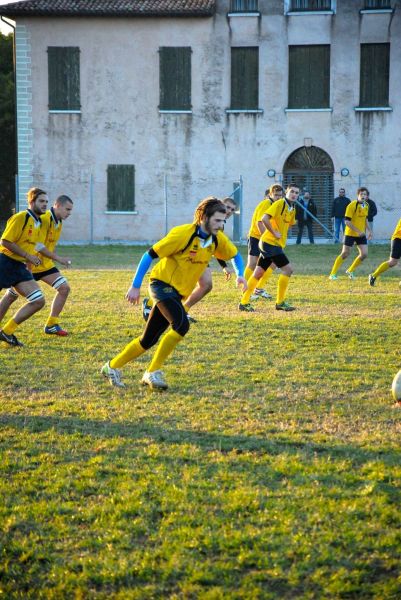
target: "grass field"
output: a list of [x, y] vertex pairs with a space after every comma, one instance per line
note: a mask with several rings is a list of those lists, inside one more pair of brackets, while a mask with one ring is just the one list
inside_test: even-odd
[[[274, 311], [274, 303], [260, 300], [253, 315], [237, 311], [239, 292], [215, 269], [214, 292], [191, 313], [199, 319], [164, 368], [171, 389], [166, 393], [151, 392], [138, 385], [150, 355], [123, 368], [126, 390], [115, 390], [99, 374], [100, 366], [143, 329], [140, 311], [129, 306], [123, 298], [142, 248], [114, 247], [62, 247], [60, 253], [73, 257], [74, 268], [67, 274], [73, 291], [61, 323], [72, 332], [68, 338], [53, 338], [41, 333], [48, 307], [21, 326], [17, 333], [26, 346], [21, 350], [0, 345], [1, 430], [0, 565], [0, 598], [145, 599], [399, 599], [401, 595], [401, 411], [393, 406], [390, 391], [392, 378], [400, 368], [400, 269], [393, 269], [382, 276], [373, 290], [367, 283], [367, 274], [389, 254], [388, 246], [374, 246], [353, 283], [343, 275], [336, 283], [326, 279], [339, 246], [289, 247], [288, 253], [295, 267], [288, 297], [298, 310], [288, 314]], [[273, 292], [277, 279], [274, 275], [270, 287]], [[53, 293], [46, 287], [49, 302]]]

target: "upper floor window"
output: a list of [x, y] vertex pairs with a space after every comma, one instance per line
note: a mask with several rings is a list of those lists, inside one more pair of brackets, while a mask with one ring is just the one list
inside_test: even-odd
[[107, 211], [114, 212], [135, 212], [135, 166], [127, 164], [129, 165], [108, 165], [107, 172]]
[[258, 0], [230, 0], [230, 12], [233, 13], [258, 12]]
[[361, 44], [360, 69], [360, 107], [387, 107], [389, 104], [389, 78], [390, 56], [390, 43], [375, 43], [373, 44]]
[[162, 47], [159, 49], [160, 87], [160, 110], [183, 111], [187, 112], [191, 111], [191, 47]]
[[331, 6], [331, 0], [291, 0], [290, 7], [290, 12], [325, 11], [330, 11], [332, 7]]
[[330, 96], [330, 45], [298, 45], [289, 47], [289, 91], [288, 108], [298, 109], [329, 108]]
[[257, 110], [259, 101], [258, 95], [259, 81], [259, 47], [232, 47], [231, 52], [231, 109], [244, 110]]
[[49, 110], [62, 111], [79, 111], [81, 107], [80, 102], [80, 51], [78, 47], [48, 47], [48, 84]]
[[387, 9], [391, 9], [391, 4], [392, 3], [387, 0], [365, 0], [364, 7], [365, 10], [374, 10]]

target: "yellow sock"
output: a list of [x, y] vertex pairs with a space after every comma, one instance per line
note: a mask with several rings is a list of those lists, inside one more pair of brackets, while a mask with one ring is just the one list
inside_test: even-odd
[[47, 320], [46, 322], [46, 326], [50, 327], [51, 326], [58, 324], [59, 320], [59, 318], [58, 317], [54, 317], [50, 315]]
[[344, 260], [340, 254], [336, 259], [333, 265], [330, 275], [336, 275], [337, 272], [340, 267], [344, 261]]
[[250, 300], [250, 298], [257, 286], [260, 280], [256, 279], [252, 274], [247, 283], [248, 288], [247, 289], [242, 296], [240, 303], [243, 304], [248, 304]]
[[184, 336], [182, 336], [173, 330], [169, 330], [164, 336], [160, 342], [158, 346], [151, 362], [147, 370], [151, 372], [159, 370], [164, 363], [167, 358], [172, 352], [180, 341], [184, 340]]
[[18, 325], [14, 320], [12, 317], [5, 325], [2, 329], [3, 329], [4, 333], [8, 335], [12, 335], [15, 331], [17, 329]]
[[115, 357], [109, 363], [111, 368], [119, 368], [123, 366], [130, 361], [138, 357], [144, 353], [145, 349], [141, 345], [139, 339], [141, 338], [136, 338], [131, 342]]
[[387, 261], [385, 262], [384, 262], [374, 271], [373, 276], [374, 277], [376, 278], [381, 274], [388, 270], [390, 267]]
[[289, 283], [289, 276], [282, 274], [279, 277], [278, 281], [277, 292], [277, 299], [276, 303], [281, 304], [285, 299], [287, 290]]
[[353, 261], [353, 262], [350, 267], [349, 266], [348, 272], [352, 273], [361, 263], [362, 261], [359, 256]]
[[244, 273], [244, 278], [248, 281], [252, 275], [253, 274], [253, 270], [247, 266], [246, 267]]
[[265, 272], [265, 273], [259, 281], [258, 286], [258, 287], [263, 288], [265, 287], [265, 285], [272, 274], [273, 272], [273, 270], [270, 266]]

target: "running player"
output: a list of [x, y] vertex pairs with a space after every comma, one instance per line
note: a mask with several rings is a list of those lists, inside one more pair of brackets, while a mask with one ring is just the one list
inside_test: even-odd
[[370, 286], [374, 287], [377, 277], [386, 271], [390, 268], [395, 267], [398, 263], [401, 256], [401, 218], [398, 222], [391, 238], [391, 247], [390, 256], [389, 260], [382, 263], [377, 268], [374, 272], [370, 274], [368, 279]]
[[18, 294], [24, 297], [27, 301], [0, 330], [0, 340], [10, 345], [19, 347], [24, 345], [17, 338], [14, 333], [19, 325], [45, 306], [45, 298], [28, 267], [41, 265], [41, 259], [36, 253], [35, 249], [40, 237], [41, 229], [41, 216], [45, 214], [47, 208], [48, 200], [46, 192], [38, 188], [31, 188], [27, 194], [28, 209], [17, 213], [8, 220], [4, 231], [1, 237], [0, 258], [0, 289], [9, 288], [0, 303], [0, 322], [6, 313], [9, 306], [16, 298]]
[[262, 235], [259, 243], [260, 255], [255, 269], [252, 276], [248, 280], [248, 288], [242, 296], [239, 306], [240, 311], [255, 312], [250, 302], [251, 296], [258, 283], [273, 263], [275, 267], [282, 269], [278, 282], [276, 304], [276, 310], [291, 311], [296, 309], [285, 301], [289, 280], [293, 272], [292, 266], [284, 253], [289, 227], [295, 224], [295, 204], [300, 192], [299, 187], [291, 183], [286, 190], [285, 197], [274, 202], [266, 211], [262, 218], [263, 223], [266, 229]]
[[329, 280], [338, 280], [337, 274], [338, 270], [344, 261], [349, 255], [353, 245], [357, 244], [359, 253], [357, 257], [346, 272], [350, 279], [354, 279], [354, 270], [365, 260], [368, 255], [368, 249], [367, 240], [372, 239], [372, 234], [367, 219], [369, 208], [367, 201], [369, 193], [367, 187], [362, 187], [357, 190], [357, 200], [352, 201], [346, 208], [345, 219], [346, 225], [342, 253], [336, 258], [329, 276]]
[[222, 202], [214, 197], [208, 197], [201, 202], [195, 210], [194, 223], [175, 227], [161, 240], [155, 244], [143, 255], [126, 296], [129, 303], [138, 304], [143, 279], [154, 258], [161, 258], [150, 272], [150, 289], [154, 303], [142, 335], [130, 342], [121, 352], [102, 367], [101, 372], [115, 386], [124, 388], [119, 368], [138, 357], [155, 345], [163, 333], [171, 326], [171, 330], [164, 335], [142, 379], [142, 384], [147, 385], [152, 389], [164, 390], [168, 387], [161, 368], [167, 358], [189, 330], [189, 322], [182, 301], [190, 294], [209, 262], [212, 256], [224, 260], [232, 259], [237, 276], [237, 284], [246, 289], [246, 282], [243, 276], [243, 265], [241, 256], [235, 246], [222, 231], [226, 216], [226, 208]]

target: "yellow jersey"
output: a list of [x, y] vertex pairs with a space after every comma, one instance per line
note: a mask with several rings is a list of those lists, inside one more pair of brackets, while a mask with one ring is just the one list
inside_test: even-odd
[[[6, 227], [0, 239], [15, 243], [25, 252], [29, 254], [35, 254], [35, 249], [36, 245], [39, 240], [41, 232], [41, 218], [37, 216], [29, 209], [19, 212], [12, 216], [7, 222]], [[12, 252], [3, 246], [0, 246], [0, 252], [17, 261], [25, 263], [26, 259]]]
[[288, 234], [288, 230], [295, 222], [295, 206], [291, 206], [285, 198], [276, 201], [264, 212], [271, 217], [270, 222], [273, 228], [281, 233], [281, 239], [277, 239], [267, 228], [261, 237], [261, 241], [271, 245], [285, 247]]
[[150, 279], [158, 279], [174, 287], [183, 298], [187, 297], [193, 290], [199, 278], [207, 267], [212, 256], [222, 260], [229, 260], [237, 254], [237, 248], [222, 231], [217, 232], [217, 236], [210, 236], [205, 240], [197, 235], [198, 228], [197, 224], [186, 224], [175, 227], [162, 239], [151, 247], [161, 260], [150, 271]]
[[268, 197], [267, 197], [259, 203], [256, 207], [253, 214], [250, 229], [247, 237], [253, 237], [260, 240], [261, 234], [257, 225], [258, 221], [262, 219], [263, 214], [265, 214], [268, 208], [272, 205], [273, 201]]
[[401, 239], [401, 218], [398, 222], [391, 238], [391, 240], [397, 239]]
[[[360, 203], [356, 199], [347, 205], [345, 216], [346, 220], [348, 217], [351, 221], [351, 223], [365, 234], [366, 226], [366, 222], [369, 210], [369, 206], [367, 202]], [[344, 234], [347, 236], [356, 237], [360, 237], [360, 235], [347, 226], [347, 221], [345, 221], [346, 225]]]
[[[54, 252], [57, 243], [60, 237], [62, 229], [62, 221], [57, 219], [57, 218], [52, 207], [41, 218], [42, 224], [39, 242], [43, 244], [49, 251]], [[37, 252], [35, 253], [39, 256], [42, 262], [39, 266], [32, 266], [32, 272], [34, 273], [47, 271], [55, 266], [53, 260]]]

